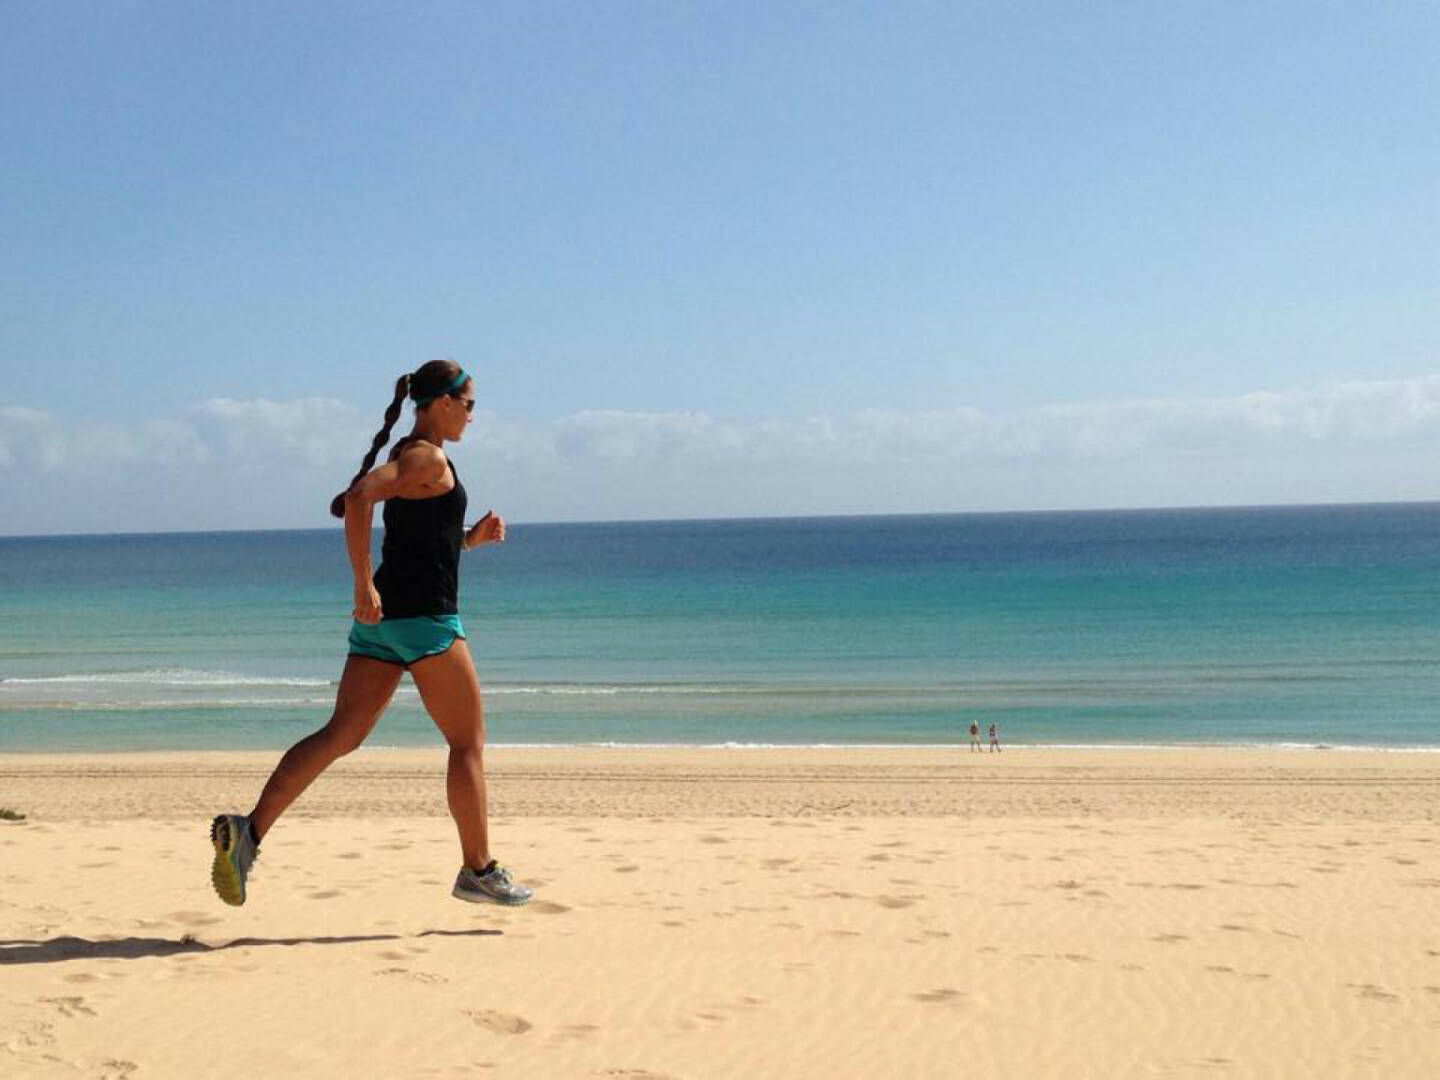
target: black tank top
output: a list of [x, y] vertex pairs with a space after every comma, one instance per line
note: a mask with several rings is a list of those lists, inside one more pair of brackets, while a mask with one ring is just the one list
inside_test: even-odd
[[457, 614], [458, 564], [463, 538], [467, 496], [452, 463], [448, 463], [455, 484], [448, 493], [418, 500], [395, 497], [386, 500], [383, 512], [384, 533], [381, 564], [374, 575], [374, 584], [381, 597], [384, 619]]

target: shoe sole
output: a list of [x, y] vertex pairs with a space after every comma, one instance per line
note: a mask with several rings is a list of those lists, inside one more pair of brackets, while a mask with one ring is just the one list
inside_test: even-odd
[[454, 898], [473, 903], [494, 903], [503, 906], [522, 906], [530, 902], [530, 897], [515, 899], [502, 899], [489, 894], [468, 892], [456, 888], [451, 890]]
[[215, 855], [212, 865], [212, 884], [219, 898], [225, 903], [232, 906], [241, 906], [246, 902], [245, 882], [231, 856], [235, 839], [231, 825], [232, 815], [219, 815], [212, 822], [210, 833]]

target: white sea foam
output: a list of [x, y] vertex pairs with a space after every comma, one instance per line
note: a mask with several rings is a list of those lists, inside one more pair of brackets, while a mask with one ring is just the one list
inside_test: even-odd
[[199, 711], [214, 709], [291, 708], [320, 708], [331, 704], [331, 698], [202, 698], [196, 699], [144, 700], [96, 700], [90, 701], [54, 700], [25, 702], [25, 709], [34, 710], [100, 712]]
[[505, 685], [489, 685], [484, 692], [493, 696], [606, 696], [633, 695], [730, 695], [765, 692], [765, 688], [733, 686], [667, 684], [654, 685], [642, 684], [587, 684]]
[[[330, 687], [337, 684], [337, 680], [283, 675], [251, 675], [228, 672], [181, 669], [152, 669], [152, 670], [9, 677], [0, 679], [2, 687], [83, 685], [119, 685], [216, 688], [231, 687]], [[500, 696], [594, 696], [645, 695], [720, 695], [783, 692], [787, 688], [690, 684], [611, 684], [558, 683], [554, 684], [493, 684], [486, 687], [486, 694]], [[414, 688], [408, 685], [398, 688], [401, 694], [414, 694]]]
[[261, 676], [232, 673], [183, 669], [154, 669], [152, 670], [5, 678], [0, 680], [2, 686], [89, 685], [95, 684], [108, 685], [190, 686], [203, 687], [258, 686], [320, 687], [332, 685], [331, 680], [290, 676]]

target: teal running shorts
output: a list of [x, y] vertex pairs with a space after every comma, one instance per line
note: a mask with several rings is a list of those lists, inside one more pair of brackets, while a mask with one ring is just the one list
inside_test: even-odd
[[387, 619], [373, 625], [353, 622], [349, 638], [349, 654], [383, 661], [406, 667], [422, 659], [445, 652], [455, 641], [467, 637], [458, 614]]

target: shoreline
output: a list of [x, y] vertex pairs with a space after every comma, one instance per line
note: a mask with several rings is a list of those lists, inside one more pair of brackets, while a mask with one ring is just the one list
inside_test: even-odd
[[[1187, 752], [1255, 754], [1271, 753], [1296, 754], [1320, 753], [1425, 755], [1440, 754], [1440, 744], [1404, 744], [1346, 743], [1197, 741], [1193, 742], [1002, 742], [1002, 752], [1035, 753], [1057, 752], [1092, 753], [1182, 753]], [[586, 742], [486, 742], [487, 750], [586, 752], [623, 752], [667, 751], [709, 753], [722, 752], [804, 752], [814, 751], [851, 753], [886, 752], [968, 752], [970, 743], [961, 741], [928, 743], [844, 742], [817, 742], [809, 743], [732, 741], [716, 742], [627, 742], [605, 740]], [[229, 754], [283, 754], [289, 743], [265, 747], [194, 748], [184, 746], [114, 749], [91, 747], [0, 747], [0, 757], [184, 755]], [[356, 749], [355, 754], [422, 753], [440, 746], [438, 732], [433, 741], [410, 743], [367, 743]], [[982, 752], [989, 753], [988, 745], [982, 741]]]
[[[1440, 753], [1383, 750], [1327, 752], [1310, 749], [1021, 749], [974, 753], [966, 746], [918, 747], [525, 747], [494, 745], [485, 751], [491, 813], [498, 817], [667, 817], [678, 811], [701, 816], [982, 817], [993, 820], [1024, 817], [1272, 817], [1311, 813], [1367, 818], [1389, 815], [1440, 821]], [[0, 805], [55, 821], [110, 817], [185, 818], [248, 809], [280, 756], [280, 751], [137, 751], [100, 753], [0, 753]], [[445, 746], [361, 751], [339, 760], [296, 802], [289, 815], [314, 818], [379, 812], [416, 816], [445, 816]]]

